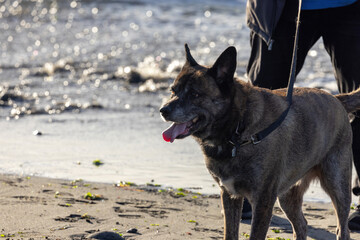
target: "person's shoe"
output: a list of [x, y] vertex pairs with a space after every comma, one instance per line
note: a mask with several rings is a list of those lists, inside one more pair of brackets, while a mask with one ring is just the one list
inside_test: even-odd
[[359, 231], [360, 229], [360, 205], [358, 205], [356, 211], [352, 213], [349, 217], [348, 222], [348, 226], [350, 230], [355, 230]]
[[360, 184], [359, 177], [357, 176], [354, 181], [353, 183], [353, 187], [352, 191], [354, 195], [359, 196], [360, 196]]
[[359, 196], [360, 196], [360, 187], [358, 186], [354, 186], [356, 187], [353, 187], [352, 191], [354, 195]]
[[246, 198], [244, 198], [242, 213], [242, 218], [243, 220], [247, 219], [251, 219], [252, 217], [252, 209], [250, 204]]

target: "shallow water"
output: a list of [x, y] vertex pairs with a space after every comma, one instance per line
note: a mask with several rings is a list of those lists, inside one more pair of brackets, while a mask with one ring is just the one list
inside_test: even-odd
[[[168, 125], [162, 122], [158, 114], [158, 109], [167, 93], [167, 88], [184, 62], [184, 43], [188, 43], [194, 56], [200, 64], [211, 65], [220, 53], [231, 44], [238, 49], [238, 62], [237, 75], [243, 76], [249, 52], [249, 31], [245, 23], [245, 0], [228, 0], [224, 1], [206, 0], [193, 1], [165, 0], [154, 1], [146, 0], [123, 1], [117, 0], [95, 1], [0, 0], [0, 107], [0, 156], [1, 164], [0, 171], [4, 173], [28, 174], [71, 179], [79, 178], [105, 182], [130, 181], [145, 183], [153, 180], [158, 183], [176, 187], [202, 187], [202, 193], [217, 193], [218, 189], [206, 171], [200, 149], [191, 138], [169, 144], [162, 141], [161, 132]], [[336, 93], [336, 86], [330, 61], [320, 41], [310, 52], [297, 81], [297, 86], [320, 87]], [[324, 201], [329, 200], [314, 184], [307, 195], [307, 200]], [[92, 161], [98, 158], [106, 163], [100, 167], [93, 166]], [[31, 133], [37, 129], [44, 134], [36, 137]]]
[[[193, 139], [189, 138], [170, 144], [164, 141], [159, 133], [166, 127], [168, 123], [159, 123], [157, 115], [153, 115], [153, 110], [149, 109], [144, 111], [112, 112], [87, 111], [81, 114], [74, 114], [66, 113], [52, 116], [44, 115], [34, 115], [30, 121], [26, 118], [22, 118], [16, 121], [0, 121], [0, 146], [0, 172], [14, 174], [42, 176], [54, 178], [69, 179], [83, 179], [89, 181], [116, 183], [127, 181], [143, 184], [149, 183], [160, 184], [164, 187], [187, 188], [191, 190], [208, 194], [219, 194], [219, 189], [205, 168], [202, 155], [199, 147]], [[330, 200], [317, 184], [313, 184], [304, 198], [309, 201], [320, 201], [329, 202]], [[98, 167], [91, 163], [96, 159], [100, 159], [104, 164]], [[36, 130], [42, 135], [33, 135]]]

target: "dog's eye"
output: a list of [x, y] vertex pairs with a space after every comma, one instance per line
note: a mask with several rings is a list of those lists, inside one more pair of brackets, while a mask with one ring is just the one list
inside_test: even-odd
[[175, 91], [174, 88], [171, 87], [170, 90], [171, 95], [175, 95]]

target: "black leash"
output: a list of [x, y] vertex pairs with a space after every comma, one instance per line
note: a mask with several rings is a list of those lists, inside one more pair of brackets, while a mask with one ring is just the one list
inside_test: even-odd
[[294, 83], [295, 83], [296, 67], [297, 56], [298, 42], [299, 29], [300, 21], [300, 16], [301, 10], [302, 0], [299, 0], [299, 5], [297, 18], [296, 23], [296, 28], [294, 44], [293, 52], [291, 69], [290, 74], [288, 86], [287, 95], [287, 100], [289, 104], [289, 108], [292, 103], [292, 98]]
[[290, 73], [287, 91], [286, 99], [288, 103], [287, 109], [280, 115], [278, 119], [269, 126], [261, 131], [257, 133], [252, 135], [249, 140], [244, 141], [240, 143], [237, 142], [237, 140], [240, 135], [239, 131], [238, 133], [239, 123], [235, 132], [232, 136], [230, 143], [234, 145], [232, 151], [232, 157], [236, 157], [236, 148], [252, 143], [254, 145], [259, 143], [272, 132], [279, 127], [286, 117], [289, 111], [292, 104], [293, 87], [295, 82], [296, 72], [296, 64], [297, 56], [298, 40], [300, 20], [300, 16], [302, 0], [299, 0], [299, 6], [297, 18], [296, 23], [296, 27], [294, 45]]

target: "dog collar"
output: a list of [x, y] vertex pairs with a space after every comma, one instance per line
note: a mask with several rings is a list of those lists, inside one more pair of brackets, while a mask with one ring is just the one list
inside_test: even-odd
[[247, 145], [251, 143], [255, 145], [259, 143], [266, 137], [275, 130], [279, 127], [286, 117], [291, 107], [291, 104], [289, 104], [286, 110], [280, 115], [278, 119], [266, 128], [259, 132], [250, 136], [251, 137], [241, 143], [237, 142], [240, 137], [239, 128], [240, 122], [238, 122], [238, 124], [234, 134], [232, 136], [229, 142], [233, 145], [232, 152], [232, 157], [235, 157], [236, 155], [237, 148]]
[[240, 139], [241, 135], [240, 136], [239, 129], [240, 123], [239, 121], [237, 127], [229, 142], [232, 146], [233, 146], [231, 152], [231, 156], [234, 157], [236, 156], [237, 148], [239, 148], [247, 145], [253, 143], [251, 144], [255, 145], [261, 142], [261, 140], [258, 135], [258, 134], [251, 135], [249, 139], [245, 140], [241, 141], [243, 142], [238, 142], [238, 139]]

